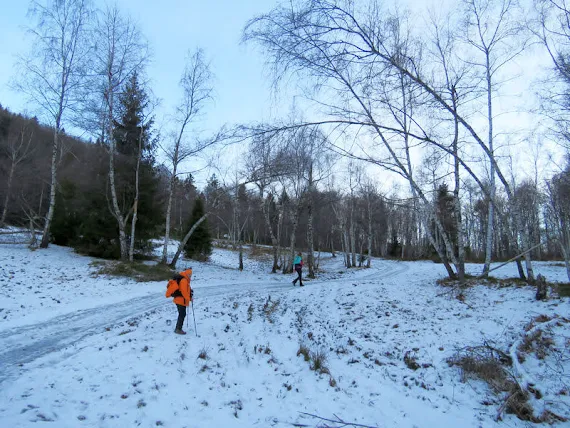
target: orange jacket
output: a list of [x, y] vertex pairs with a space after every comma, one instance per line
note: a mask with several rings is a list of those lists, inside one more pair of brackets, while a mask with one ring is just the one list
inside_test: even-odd
[[180, 292], [182, 293], [182, 296], [176, 297], [173, 299], [173, 303], [184, 306], [189, 306], [190, 301], [192, 300], [191, 295], [191, 289], [190, 284], [192, 272], [191, 268], [179, 273], [184, 278], [180, 280], [179, 285]]

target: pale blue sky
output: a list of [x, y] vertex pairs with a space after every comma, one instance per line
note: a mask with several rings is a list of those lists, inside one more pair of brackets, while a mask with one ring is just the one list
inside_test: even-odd
[[[267, 12], [277, 4], [279, 0], [163, 0], [159, 1], [139, 0], [117, 0], [119, 7], [136, 21], [149, 42], [153, 53], [152, 61], [147, 70], [153, 92], [162, 102], [156, 113], [156, 123], [164, 133], [169, 128], [165, 116], [172, 112], [178, 100], [178, 83], [183, 69], [186, 52], [199, 47], [203, 48], [216, 77], [214, 82], [215, 100], [206, 111], [200, 127], [208, 131], [215, 131], [220, 125], [266, 120], [279, 116], [286, 112], [292, 104], [291, 96], [283, 95], [277, 100], [271, 97], [270, 78], [263, 65], [264, 57], [257, 46], [240, 44], [241, 33], [246, 22], [256, 15]], [[26, 14], [29, 2], [25, 0], [4, 0], [0, 17], [0, 104], [14, 112], [34, 113], [21, 94], [15, 93], [6, 86], [16, 71], [13, 66], [17, 54], [26, 53], [31, 39], [26, 34], [24, 27], [31, 24], [27, 19]], [[457, 6], [459, 0], [393, 0], [400, 7], [426, 8], [428, 4], [438, 4], [438, 9]], [[530, 62], [520, 59], [526, 65], [523, 69], [536, 64], [531, 52], [528, 58]], [[101, 8], [105, 0], [94, 0]], [[234, 150], [226, 159], [236, 154], [238, 149]], [[514, 121], [520, 122], [522, 116]]]
[[[144, 1], [138, 0], [118, 0], [119, 7], [137, 22], [150, 43], [153, 54], [153, 59], [147, 73], [151, 79], [151, 86], [156, 96], [162, 100], [160, 112], [166, 113], [172, 109], [177, 100], [178, 84], [188, 49], [203, 48], [216, 76], [214, 83], [216, 100], [209, 109], [207, 120], [214, 128], [217, 124], [262, 118], [270, 113], [268, 82], [263, 71], [263, 59], [254, 46], [240, 45], [241, 32], [247, 20], [258, 14], [268, 11], [277, 2], [272, 0], [250, 0], [246, 1], [224, 0], [211, 1], [183, 0]], [[26, 17], [28, 1], [10, 1], [1, 8], [0, 21], [0, 103], [14, 112], [33, 112], [21, 95], [14, 92], [7, 85], [15, 73], [14, 64], [16, 55], [27, 52], [30, 41], [24, 27], [31, 24]], [[103, 5], [102, 1], [94, 2]]]
[[[179, 82], [188, 50], [203, 48], [215, 77], [213, 82], [214, 97], [197, 126], [206, 132], [213, 132], [224, 124], [242, 123], [269, 119], [276, 114], [276, 105], [283, 105], [271, 96], [270, 79], [263, 65], [263, 57], [256, 46], [240, 44], [241, 33], [247, 21], [256, 15], [267, 12], [276, 4], [278, 0], [249, 0], [245, 1], [227, 0], [202, 1], [196, 0], [163, 0], [159, 1], [137, 0], [117, 0], [120, 9], [134, 20], [149, 42], [152, 52], [152, 60], [147, 70], [153, 94], [162, 101], [156, 111], [156, 124], [164, 135], [169, 129], [168, 114], [172, 113], [179, 99]], [[9, 88], [9, 83], [17, 71], [14, 66], [17, 55], [27, 53], [32, 39], [24, 27], [34, 24], [27, 18], [28, 0], [4, 2], [0, 16], [0, 104], [15, 113], [36, 114], [32, 106], [26, 104], [25, 97]], [[93, 0], [96, 5], [104, 7], [104, 0]]]

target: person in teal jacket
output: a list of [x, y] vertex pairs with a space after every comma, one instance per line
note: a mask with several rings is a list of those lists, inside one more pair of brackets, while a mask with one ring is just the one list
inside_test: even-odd
[[295, 271], [297, 272], [298, 276], [295, 280], [292, 281], [293, 285], [296, 285], [297, 281], [299, 281], [301, 287], [303, 286], [302, 279], [302, 267], [303, 265], [302, 254], [300, 251], [294, 259], [293, 264], [293, 266]]

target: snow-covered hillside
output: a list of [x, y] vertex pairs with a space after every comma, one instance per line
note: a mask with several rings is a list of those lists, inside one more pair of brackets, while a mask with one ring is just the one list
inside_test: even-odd
[[[56, 427], [213, 427], [342, 426], [334, 420], [379, 427], [451, 427], [528, 426], [503, 410], [503, 395], [495, 396], [485, 382], [462, 376], [459, 369], [447, 362], [458, 350], [487, 344], [506, 353], [543, 324], [543, 347], [529, 348], [510, 369], [519, 383], [530, 382], [539, 393], [529, 399], [538, 417], [547, 410], [560, 417], [570, 417], [569, 306], [568, 298], [536, 303], [532, 287], [475, 286], [465, 290], [463, 302], [449, 289], [435, 283], [446, 274], [442, 266], [429, 262], [402, 262], [374, 260], [372, 269], [344, 269], [341, 258], [322, 257], [322, 273], [303, 288], [292, 286], [293, 275], [269, 274], [269, 259], [246, 257], [244, 272], [237, 271], [237, 255], [228, 250], [216, 249], [210, 263], [180, 261], [179, 268], [192, 265], [196, 330], [190, 310], [186, 337], [173, 334], [176, 308], [164, 295], [165, 282], [140, 283], [128, 279], [94, 275], [93, 260], [60, 247], [31, 251], [22, 245], [1, 245], [0, 256], [0, 420], [5, 427], [36, 427], [35, 422], [50, 421]], [[536, 270], [551, 280], [564, 281], [564, 267], [551, 263], [537, 263]], [[515, 277], [514, 264], [493, 272], [498, 277]], [[470, 273], [480, 273], [481, 266], [469, 265]]]

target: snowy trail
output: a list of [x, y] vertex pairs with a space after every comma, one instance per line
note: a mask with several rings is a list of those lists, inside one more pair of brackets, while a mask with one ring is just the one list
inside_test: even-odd
[[[102, 332], [105, 328], [163, 306], [172, 305], [171, 301], [164, 298], [163, 294], [155, 294], [127, 300], [116, 304], [100, 306], [55, 317], [49, 320], [39, 323], [0, 331], [0, 384], [14, 376], [22, 364], [26, 364], [49, 354], [79, 343], [86, 337]], [[232, 296], [250, 292], [286, 292], [300, 289], [293, 287], [288, 282], [280, 285], [253, 283], [231, 283], [215, 286], [194, 289], [198, 292], [200, 299], [204, 298], [222, 296]], [[393, 277], [408, 271], [407, 265], [377, 264], [371, 273], [365, 276], [348, 280], [352, 283], [361, 283], [379, 276], [386, 278]], [[335, 279], [323, 281], [311, 281], [309, 286], [343, 282], [347, 282], [347, 279]], [[71, 352], [78, 352], [79, 348]]]

